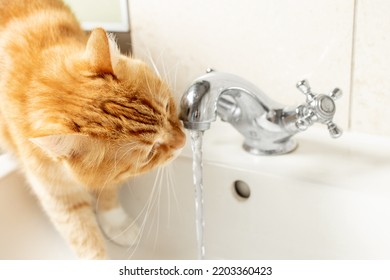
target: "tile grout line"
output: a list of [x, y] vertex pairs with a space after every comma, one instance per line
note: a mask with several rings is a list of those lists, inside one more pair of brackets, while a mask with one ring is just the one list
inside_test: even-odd
[[350, 67], [350, 83], [349, 102], [348, 123], [348, 130], [352, 130], [352, 124], [353, 108], [353, 104], [354, 82], [355, 58], [356, 38], [357, 18], [358, 4], [358, 0], [354, 0], [353, 3], [353, 7], [352, 28], [351, 48]]

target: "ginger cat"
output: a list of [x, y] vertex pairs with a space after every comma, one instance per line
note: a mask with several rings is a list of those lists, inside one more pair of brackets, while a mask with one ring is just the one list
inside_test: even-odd
[[109, 37], [103, 29], [95, 29], [88, 37], [83, 31], [69, 8], [60, 0], [0, 0], [0, 147], [16, 155], [31, 186], [55, 226], [80, 258], [103, 259], [107, 257], [102, 230], [107, 237], [120, 244], [132, 246], [140, 232], [135, 224], [125, 232], [132, 220], [120, 206], [117, 197], [118, 185], [128, 178], [148, 171], [171, 160], [184, 144], [185, 140], [172, 95], [167, 85], [141, 61], [120, 54], [114, 40]]

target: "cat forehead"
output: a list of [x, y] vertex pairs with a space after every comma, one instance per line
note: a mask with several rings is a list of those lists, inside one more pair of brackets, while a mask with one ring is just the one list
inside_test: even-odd
[[130, 87], [135, 87], [138, 93], [145, 94], [149, 94], [153, 97], [157, 97], [161, 101], [167, 101], [172, 95], [171, 91], [168, 85], [156, 72], [144, 62], [140, 60], [125, 56], [123, 56], [119, 64], [118, 62], [116, 69], [114, 70], [120, 79], [121, 80], [127, 81], [127, 85]]
[[165, 108], [172, 99], [172, 94], [170, 90], [166, 85], [162, 84], [154, 86], [149, 85], [144, 83], [137, 88], [132, 96], [127, 97], [129, 103], [143, 104], [149, 107], [153, 107], [159, 109], [161, 106], [161, 109]]

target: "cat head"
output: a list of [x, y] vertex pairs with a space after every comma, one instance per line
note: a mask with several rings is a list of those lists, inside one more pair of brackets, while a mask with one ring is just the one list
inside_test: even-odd
[[178, 150], [185, 144], [185, 138], [172, 94], [167, 84], [162, 80], [143, 62], [120, 54], [114, 40], [109, 37], [103, 29], [94, 29], [82, 51], [72, 51], [68, 54], [64, 53], [60, 63], [51, 63], [36, 82], [35, 95], [30, 108], [34, 134], [29, 140], [50, 159], [62, 162], [77, 180], [87, 185], [116, 184], [129, 177], [145, 172], [174, 158]]

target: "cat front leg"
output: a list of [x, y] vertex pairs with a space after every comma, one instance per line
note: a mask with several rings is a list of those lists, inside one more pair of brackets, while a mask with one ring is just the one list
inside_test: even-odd
[[96, 199], [97, 215], [99, 223], [105, 235], [113, 242], [122, 246], [130, 247], [135, 245], [140, 240], [141, 234], [140, 229], [136, 221], [128, 215], [118, 201], [118, 192], [117, 188], [106, 188], [96, 193]]
[[43, 208], [57, 229], [80, 259], [105, 259], [107, 258], [104, 238], [97, 222], [92, 202], [91, 195], [84, 189], [80, 186], [76, 186], [68, 183], [61, 180], [49, 182], [45, 180], [42, 176], [37, 176], [30, 172], [27, 173], [30, 184], [38, 197]]

